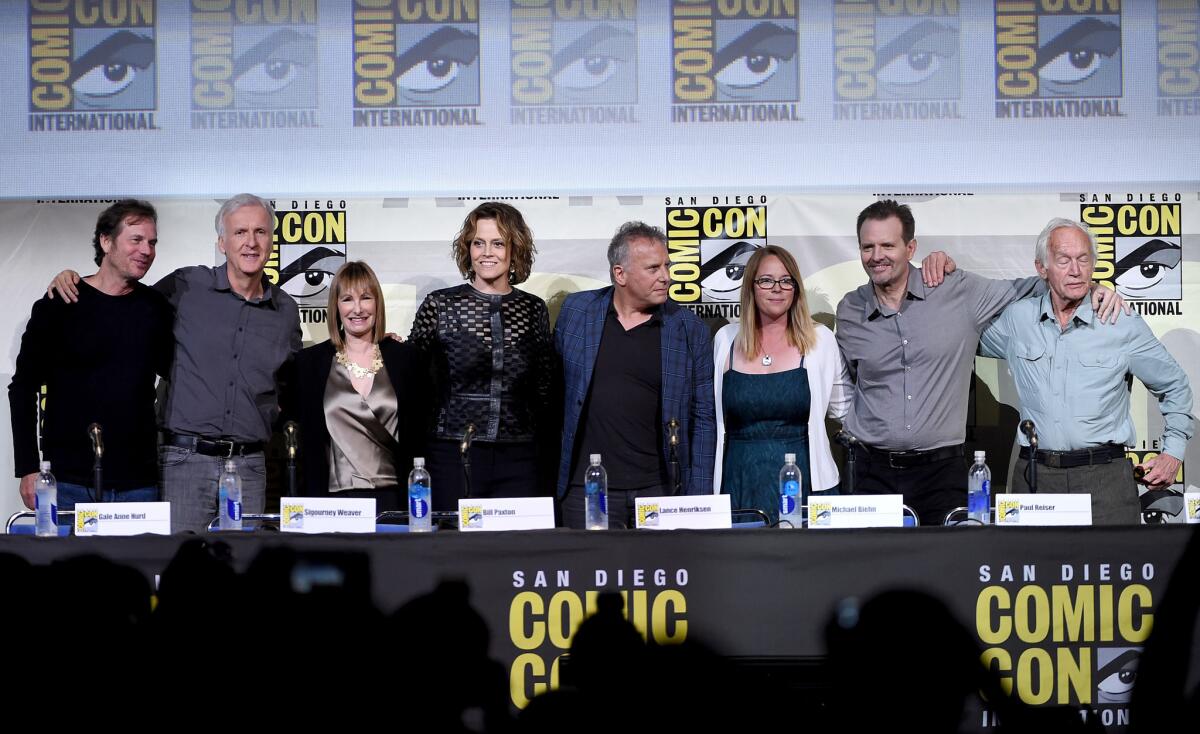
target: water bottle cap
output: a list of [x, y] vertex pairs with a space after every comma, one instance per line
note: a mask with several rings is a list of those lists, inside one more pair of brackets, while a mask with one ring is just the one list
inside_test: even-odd
[[984, 461], [986, 456], [986, 451], [979, 450], [974, 452], [974, 458], [976, 462]]
[[419, 468], [425, 466], [425, 461], [424, 457], [414, 457], [413, 464], [414, 468]]
[[597, 465], [601, 464], [601, 454], [590, 454], [590, 465]]
[[49, 472], [51, 468], [51, 461], [40, 461], [40, 472]]
[[790, 464], [794, 464], [796, 461], [796, 453], [785, 453], [785, 463]]

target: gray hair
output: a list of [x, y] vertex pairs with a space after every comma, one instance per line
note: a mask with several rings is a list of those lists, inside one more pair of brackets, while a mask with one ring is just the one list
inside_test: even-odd
[[1046, 267], [1049, 255], [1049, 240], [1054, 231], [1065, 228], [1072, 228], [1080, 231], [1088, 238], [1093, 264], [1097, 258], [1097, 241], [1095, 235], [1088, 226], [1077, 221], [1064, 218], [1053, 218], [1047, 224], [1038, 237], [1035, 250], [1035, 261]]
[[613, 270], [617, 265], [626, 266], [628, 259], [630, 242], [634, 239], [649, 239], [660, 243], [666, 247], [667, 237], [661, 228], [639, 221], [631, 221], [623, 224], [618, 228], [608, 247], [607, 254], [609, 269], [610, 281], [614, 283]]
[[249, 193], [242, 193], [234, 196], [224, 202], [217, 213], [215, 219], [215, 226], [218, 237], [223, 238], [225, 234], [225, 219], [239, 209], [250, 206], [260, 207], [266, 211], [273, 225], [275, 217], [275, 210], [267, 200]]

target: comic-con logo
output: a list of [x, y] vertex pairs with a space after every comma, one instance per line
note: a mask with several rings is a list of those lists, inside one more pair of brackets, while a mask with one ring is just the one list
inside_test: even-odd
[[156, 105], [156, 8], [154, 0], [127, 0], [104, 2], [97, 0], [30, 0], [28, 18], [29, 130], [132, 130], [155, 129], [154, 112]]
[[674, 122], [725, 122], [799, 120], [795, 104], [799, 99], [797, 0], [671, 0], [672, 97]]
[[1122, 24], [1120, 0], [998, 0], [995, 4], [995, 67], [996, 117], [1058, 117], [1121, 116], [1120, 99], [1122, 92]]
[[279, 127], [315, 127], [318, 102], [317, 0], [190, 0], [190, 55], [192, 127], [198, 129], [225, 129]]
[[306, 323], [323, 323], [327, 320], [328, 290], [334, 275], [347, 259], [347, 214], [345, 201], [327, 200], [280, 200], [276, 205], [290, 205], [290, 209], [277, 209], [273, 238], [274, 246], [272, 256], [267, 262], [266, 273], [270, 280], [295, 299], [300, 308], [302, 321]]
[[767, 244], [767, 209], [765, 196], [731, 197], [713, 196], [711, 205], [698, 204], [698, 197], [667, 197], [666, 230], [669, 251], [670, 297], [679, 304], [687, 306], [703, 318], [738, 319], [746, 265], [754, 251]]
[[354, 0], [352, 33], [354, 126], [456, 126], [481, 124], [478, 109], [480, 102], [480, 32], [478, 0]]
[[1114, 288], [1141, 313], [1148, 315], [1181, 315], [1182, 283], [1182, 196], [1178, 194], [1085, 195], [1081, 197], [1081, 220], [1091, 228], [1097, 239], [1097, 261], [1093, 277], [1098, 283]]
[[303, 504], [290, 503], [284, 503], [281, 507], [281, 516], [282, 528], [290, 530], [302, 530], [304, 526], [305, 511]]
[[484, 518], [484, 514], [482, 506], [474, 505], [463, 505], [460, 509], [460, 527], [464, 529], [470, 528], [474, 529], [483, 527]]
[[618, 592], [623, 598], [623, 614], [647, 643], [660, 645], [680, 644], [686, 641], [689, 627], [687, 591], [690, 577], [688, 568], [559, 568], [515, 568], [511, 574], [512, 597], [508, 613], [507, 642], [514, 654], [509, 673], [511, 701], [519, 708], [524, 708], [536, 696], [559, 687], [560, 657], [570, 649], [573, 636], [582, 622], [597, 611], [600, 592]]
[[[1031, 706], [1082, 706], [1103, 726], [1128, 725], [1128, 703], [1136, 678], [1142, 646], [1154, 623], [1154, 598], [1149, 583], [1156, 578], [1155, 564], [1126, 562], [1033, 564], [1014, 562], [979, 566], [975, 621], [977, 637], [984, 647], [982, 662], [999, 678], [1003, 692]], [[995, 726], [995, 713], [985, 710], [984, 726]]]
[[957, 105], [960, 94], [960, 28], [957, 0], [924, 0], [917, 2], [898, 0], [845, 0], [834, 4], [833, 41], [835, 119], [919, 119], [960, 117]]
[[1200, 4], [1193, 1], [1179, 2], [1157, 2], [1157, 68], [1158, 114], [1166, 116], [1177, 115], [1200, 115], [1200, 46], [1197, 29], [1200, 24]]
[[512, 0], [510, 18], [511, 121], [515, 124], [637, 122], [632, 105], [637, 103], [637, 0], [613, 0], [606, 2], [569, 0]]
[[1188, 496], [1185, 499], [1186, 503], [1185, 514], [1186, 521], [1190, 523], [1200, 523], [1200, 497]]

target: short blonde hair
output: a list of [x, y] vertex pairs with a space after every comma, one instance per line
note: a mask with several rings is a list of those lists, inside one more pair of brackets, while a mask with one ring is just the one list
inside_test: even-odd
[[743, 276], [740, 302], [741, 308], [741, 326], [737, 340], [738, 348], [748, 361], [759, 355], [761, 347], [758, 331], [759, 323], [754, 291], [758, 286], [754, 283], [764, 258], [771, 256], [777, 257], [795, 283], [793, 301], [788, 311], [787, 335], [789, 343], [800, 350], [801, 354], [808, 354], [816, 346], [816, 332], [807, 301], [804, 286], [796, 260], [786, 249], [775, 245], [766, 245], [755, 252], [748, 261]]
[[342, 324], [338, 302], [343, 295], [349, 292], [370, 293], [376, 302], [375, 321], [371, 336], [373, 343], [378, 343], [386, 336], [385, 305], [379, 280], [371, 267], [362, 261], [348, 261], [340, 267], [334, 277], [329, 290], [328, 313], [330, 338], [336, 350], [340, 352], [344, 350], [345, 344], [342, 332]]

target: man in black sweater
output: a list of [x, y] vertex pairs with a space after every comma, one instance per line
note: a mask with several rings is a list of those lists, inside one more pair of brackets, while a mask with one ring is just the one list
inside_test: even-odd
[[[159, 500], [156, 438], [155, 377], [167, 372], [173, 351], [172, 311], [164, 296], [139, 282], [154, 262], [157, 241], [156, 212], [148, 202], [129, 199], [116, 202], [99, 215], [92, 240], [99, 271], [83, 279], [75, 305], [45, 297], [35, 303], [22, 340], [9, 395], [14, 447], [14, 463], [24, 504], [34, 509], [38, 462], [38, 405], [41, 398], [41, 453], [58, 479], [58, 507], [72, 510], [76, 502], [103, 501], [154, 501]], [[89, 426], [99, 424], [103, 437], [103, 498], [97, 496], [92, 473], [93, 454]]]

